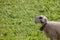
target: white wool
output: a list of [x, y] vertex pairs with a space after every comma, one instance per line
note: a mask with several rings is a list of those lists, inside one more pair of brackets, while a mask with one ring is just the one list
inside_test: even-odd
[[[50, 21], [47, 20], [47, 17], [43, 16], [42, 15], [37, 17], [36, 16], [35, 22], [38, 23], [39, 23], [43, 20], [44, 22], [41, 24], [44, 25], [44, 23], [47, 23], [45, 28], [44, 31], [46, 35], [46, 36], [50, 38], [50, 40], [60, 40], [60, 22]], [[38, 18], [42, 16], [43, 18], [44, 19], [40, 19]]]

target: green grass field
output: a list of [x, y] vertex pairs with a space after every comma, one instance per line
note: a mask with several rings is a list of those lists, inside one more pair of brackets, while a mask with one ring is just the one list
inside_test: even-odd
[[52, 20], [55, 21], [60, 21], [60, 0], [0, 0], [0, 40], [49, 40], [49, 38], [47, 38], [44, 34], [44, 32], [42, 32], [39, 30], [40, 26], [40, 24], [35, 24], [34, 21], [35, 17], [39, 15], [44, 15], [48, 17], [48, 19], [52, 21]]

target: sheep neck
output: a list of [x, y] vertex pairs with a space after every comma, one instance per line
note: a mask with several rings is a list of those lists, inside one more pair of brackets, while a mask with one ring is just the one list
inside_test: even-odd
[[47, 23], [45, 23], [45, 25], [44, 23], [40, 29], [40, 31], [43, 31], [46, 26]]

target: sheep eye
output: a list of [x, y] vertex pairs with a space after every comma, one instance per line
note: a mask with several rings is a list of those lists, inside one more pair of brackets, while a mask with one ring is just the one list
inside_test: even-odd
[[39, 17], [39, 19], [42, 19], [42, 17]]

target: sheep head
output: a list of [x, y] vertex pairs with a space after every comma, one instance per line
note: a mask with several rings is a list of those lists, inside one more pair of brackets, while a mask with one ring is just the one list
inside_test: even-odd
[[38, 16], [35, 18], [35, 23], [41, 23], [42, 24], [47, 23], [47, 17], [46, 17], [42, 15]]

